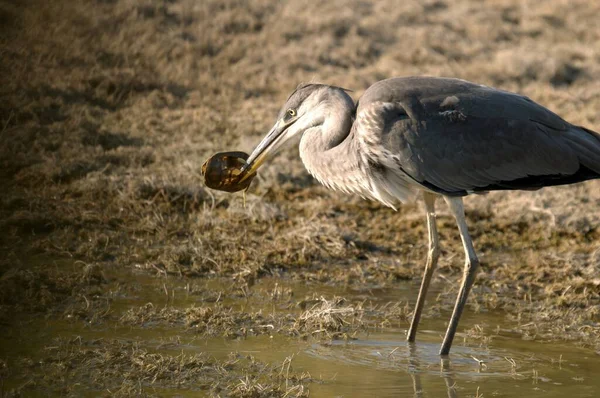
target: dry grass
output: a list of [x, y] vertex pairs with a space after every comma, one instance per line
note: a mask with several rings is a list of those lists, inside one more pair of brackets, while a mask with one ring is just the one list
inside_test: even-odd
[[325, 298], [321, 296], [309, 297], [299, 301], [295, 306], [290, 305], [276, 311], [261, 308], [262, 297], [252, 297], [246, 306], [258, 308], [256, 311], [240, 310], [218, 303], [186, 308], [167, 307], [157, 308], [151, 303], [127, 310], [119, 319], [120, 324], [130, 326], [148, 328], [163, 327], [178, 328], [205, 337], [224, 337], [234, 339], [241, 339], [261, 335], [273, 336], [277, 334], [327, 343], [332, 340], [347, 340], [380, 328], [395, 326], [406, 322], [410, 314], [410, 310], [405, 303], [387, 303], [383, 305], [365, 301], [349, 301], [340, 297]]
[[[290, 357], [280, 364], [270, 365], [261, 362], [250, 356], [231, 354], [228, 359], [218, 360], [203, 353], [190, 355], [182, 353], [171, 355], [155, 353], [142, 348], [138, 342], [101, 340], [88, 341], [77, 338], [72, 340], [58, 340], [46, 348], [48, 355], [44, 363], [37, 363], [27, 358], [22, 359], [23, 364], [28, 370], [28, 374], [19, 376], [23, 383], [10, 393], [15, 396], [27, 396], [31, 394], [50, 394], [76, 396], [87, 390], [103, 396], [127, 397], [132, 396], [160, 396], [165, 389], [176, 388], [180, 391], [209, 392], [210, 396], [251, 397], [304, 397], [309, 395], [304, 385], [310, 381], [310, 376], [290, 370]], [[85, 390], [80, 389], [82, 381], [86, 386]], [[91, 380], [89, 369], [93, 369]]]
[[[285, 276], [302, 281], [372, 289], [394, 287], [399, 281], [421, 276], [427, 234], [419, 207], [406, 205], [397, 213], [374, 204], [327, 191], [306, 174], [294, 148], [286, 151], [260, 172], [243, 208], [241, 196], [209, 191], [200, 184], [199, 168], [206, 157], [219, 150], [250, 150], [269, 127], [278, 108], [299, 81], [321, 81], [353, 89], [355, 99], [374, 81], [392, 76], [421, 74], [459, 77], [522, 92], [574, 123], [600, 129], [600, 29], [597, 22], [600, 5], [586, 0], [530, 2], [512, 0], [399, 2], [388, 0], [370, 3], [359, 1], [305, 2], [257, 0], [176, 0], [159, 4], [149, 0], [82, 1], [75, 3], [29, 1], [0, 3], [0, 181], [3, 193], [0, 199], [0, 321], [7, 326], [14, 311], [55, 314], [78, 314], [87, 321], [106, 311], [92, 293], [108, 290], [102, 271], [109, 267], [137, 267], [156, 274], [186, 278], [233, 277], [245, 297], [252, 294], [255, 281], [265, 276]], [[526, 338], [569, 339], [600, 349], [598, 330], [600, 295], [600, 182], [530, 192], [499, 192], [465, 199], [469, 222], [483, 263], [470, 304], [508, 311]], [[326, 335], [353, 334], [355, 325], [387, 325], [386, 317], [367, 319], [360, 303], [340, 304], [329, 298], [288, 321], [304, 334], [323, 329]], [[429, 317], [452, 305], [463, 259], [455, 224], [442, 206], [439, 219], [443, 250], [437, 282], [447, 285]], [[64, 273], [55, 268], [31, 267], [27, 259], [34, 254], [44, 258], [65, 258], [92, 266]], [[169, 313], [146, 307], [134, 316], [173, 317], [185, 324], [192, 318], [209, 331], [208, 313]], [[229, 325], [234, 334], [256, 321], [234, 312], [242, 323]], [[394, 310], [402, 322], [410, 311], [401, 303]]]

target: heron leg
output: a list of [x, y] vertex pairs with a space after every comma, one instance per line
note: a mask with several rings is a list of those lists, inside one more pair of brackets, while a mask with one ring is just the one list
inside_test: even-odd
[[411, 324], [408, 333], [407, 339], [410, 343], [415, 341], [417, 330], [429, 285], [439, 257], [440, 252], [438, 234], [436, 225], [435, 204], [436, 195], [426, 192], [423, 196], [426, 211], [429, 240], [428, 255], [424, 273], [420, 289]]
[[465, 217], [462, 198], [458, 197], [444, 197], [452, 213], [456, 220], [466, 256], [462, 282], [451, 318], [440, 351], [440, 355], [448, 355], [455, 335], [462, 312], [467, 301], [468, 295], [475, 279], [476, 273], [479, 263], [468, 230]]

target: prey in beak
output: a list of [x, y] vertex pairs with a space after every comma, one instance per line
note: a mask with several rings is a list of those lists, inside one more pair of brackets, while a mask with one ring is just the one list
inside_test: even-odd
[[241, 183], [251, 175], [255, 174], [256, 170], [270, 157], [276, 154], [282, 146], [296, 135], [297, 131], [293, 131], [289, 128], [300, 118], [294, 109], [288, 109], [284, 114], [271, 129], [250, 155], [245, 164], [241, 170], [243, 175], [240, 181]]

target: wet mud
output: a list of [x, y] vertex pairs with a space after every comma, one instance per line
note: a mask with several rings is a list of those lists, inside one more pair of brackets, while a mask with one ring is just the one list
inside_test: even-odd
[[406, 345], [405, 338], [424, 265], [427, 231], [421, 205], [405, 204], [397, 211], [327, 190], [307, 175], [293, 147], [262, 167], [246, 194], [212, 191], [203, 183], [202, 164], [211, 154], [226, 151], [250, 152], [274, 121], [279, 107], [299, 82], [318, 81], [352, 89], [355, 100], [372, 82], [392, 76], [419, 75], [453, 76], [523, 93], [574, 123], [600, 130], [600, 50], [599, 5], [588, 1], [522, 3], [518, 1], [333, 2], [211, 1], [117, 1], [47, 2], [0, 2], [0, 249], [0, 396], [218, 396], [255, 397], [400, 395], [461, 396], [596, 396], [600, 389], [594, 373], [600, 363], [600, 187], [597, 181], [530, 192], [496, 192], [465, 199], [469, 227], [482, 263], [448, 362], [436, 355], [457, 293], [464, 259], [456, 225], [442, 202], [437, 205], [442, 252], [415, 346]]

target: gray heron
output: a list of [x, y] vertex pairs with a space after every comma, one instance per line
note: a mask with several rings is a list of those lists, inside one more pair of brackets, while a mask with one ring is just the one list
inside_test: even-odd
[[461, 285], [439, 355], [448, 355], [469, 293], [474, 281], [479, 262], [468, 231], [462, 199], [466, 195], [497, 190], [537, 189], [548, 186], [569, 184], [600, 177], [600, 135], [588, 129], [570, 124], [554, 113], [524, 96], [458, 79], [427, 77], [402, 77], [379, 81], [368, 88], [356, 104], [343, 88], [322, 84], [302, 84], [291, 94], [282, 108], [275, 124], [251, 154], [244, 168], [248, 176], [287, 142], [299, 137], [300, 156], [308, 172], [327, 187], [371, 199], [395, 209], [397, 204], [423, 199], [425, 206], [429, 240], [427, 259], [423, 277], [407, 338], [409, 342], [414, 342], [426, 295], [440, 253], [435, 210], [435, 198], [442, 197], [456, 221], [465, 253], [465, 262]]

